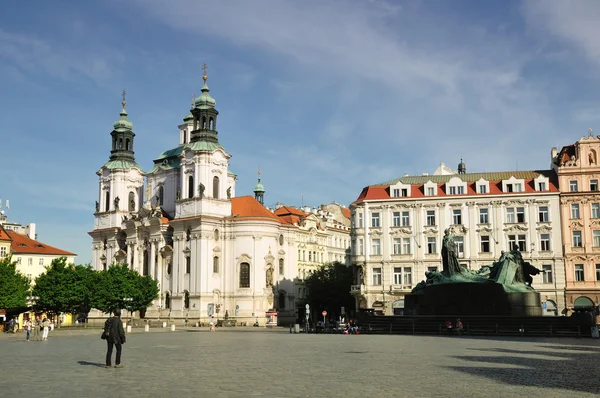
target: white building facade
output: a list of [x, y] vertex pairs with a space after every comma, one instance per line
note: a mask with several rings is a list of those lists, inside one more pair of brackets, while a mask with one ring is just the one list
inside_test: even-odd
[[490, 265], [499, 258], [502, 252], [519, 246], [525, 260], [544, 272], [534, 277], [533, 287], [540, 293], [546, 315], [560, 315], [565, 307], [565, 278], [561, 231], [560, 205], [555, 172], [551, 171], [527, 171], [466, 174], [463, 162], [462, 173], [446, 172], [420, 176], [407, 176], [383, 184], [366, 187], [352, 206], [352, 262], [359, 267], [357, 284], [351, 289], [357, 300], [357, 308], [373, 308], [386, 314], [403, 314], [404, 298], [418, 282], [425, 279], [425, 271], [441, 270], [441, 242], [445, 229], [450, 229], [455, 236], [460, 262], [464, 267], [475, 270], [484, 265]]

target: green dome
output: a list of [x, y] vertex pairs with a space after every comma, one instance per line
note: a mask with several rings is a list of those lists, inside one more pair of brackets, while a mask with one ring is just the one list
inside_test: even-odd
[[257, 184], [255, 185], [254, 190], [255, 194], [257, 192], [265, 192], [264, 186], [261, 184], [260, 179], [259, 179]]
[[214, 108], [216, 104], [216, 103], [215, 99], [210, 96], [209, 91], [210, 91], [205, 82], [201, 90], [203, 92], [196, 98], [194, 103], [196, 108], [205, 109], [210, 108]]
[[193, 116], [192, 113], [190, 113], [184, 117], [183, 120], [185, 122], [192, 120], [193, 120]]
[[116, 121], [113, 125], [115, 130], [132, 130], [133, 126], [133, 125], [127, 118], [127, 113], [124, 107], [123, 108], [120, 114], [120, 119]]

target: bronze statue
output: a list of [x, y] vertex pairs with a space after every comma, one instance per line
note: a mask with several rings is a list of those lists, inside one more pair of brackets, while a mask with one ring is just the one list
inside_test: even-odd
[[445, 234], [442, 240], [442, 248], [441, 253], [443, 265], [443, 269], [442, 273], [446, 276], [449, 277], [456, 273], [461, 273], [462, 271], [461, 267], [458, 261], [457, 252], [456, 254], [457, 248], [452, 235], [448, 229], [446, 229]]

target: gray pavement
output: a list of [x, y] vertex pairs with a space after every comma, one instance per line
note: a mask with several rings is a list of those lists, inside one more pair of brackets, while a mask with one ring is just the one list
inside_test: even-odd
[[593, 397], [600, 392], [600, 380], [598, 376], [599, 340], [584, 339], [435, 337], [431, 336], [323, 335], [289, 334], [288, 328], [271, 331], [261, 329], [218, 329], [215, 333], [191, 328], [174, 332], [158, 329], [146, 333], [134, 329], [123, 349], [123, 369], [107, 369], [103, 368], [106, 343], [99, 338], [100, 329], [52, 331], [47, 342], [24, 342], [24, 333], [0, 335], [1, 369], [0, 390], [4, 396], [35, 397], [254, 397], [546, 397]]

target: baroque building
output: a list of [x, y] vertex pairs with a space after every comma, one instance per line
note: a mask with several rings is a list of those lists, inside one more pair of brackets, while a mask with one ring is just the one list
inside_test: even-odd
[[92, 235], [93, 265], [94, 269], [106, 269], [110, 264], [125, 263], [143, 275], [151, 276], [159, 282], [159, 296], [142, 316], [148, 317], [204, 320], [212, 315], [218, 318], [227, 315], [243, 323], [272, 323], [275, 318], [266, 318], [276, 311], [283, 322], [290, 322], [296, 319], [294, 287], [295, 267], [295, 234], [289, 226], [281, 223], [279, 217], [263, 206], [264, 189], [259, 179], [254, 196], [236, 196], [236, 175], [229, 170], [230, 155], [219, 141], [216, 101], [210, 94], [205, 73], [200, 96], [194, 99], [191, 110], [178, 126], [178, 146], [165, 151], [154, 160], [152, 169], [145, 174], [135, 160], [133, 124], [128, 120], [124, 98], [122, 112], [111, 133], [112, 140], [109, 161], [98, 170], [99, 188]]
[[357, 301], [357, 308], [372, 308], [384, 314], [403, 314], [404, 295], [409, 293], [416, 284], [423, 279], [426, 271], [441, 269], [441, 241], [445, 229], [449, 229], [455, 236], [460, 262], [464, 267], [477, 270], [484, 265], [490, 265], [499, 258], [502, 252], [518, 246], [524, 258], [543, 272], [534, 277], [533, 287], [541, 294], [545, 315], [559, 315], [565, 308], [564, 288], [565, 282], [558, 183], [553, 170], [474, 173], [466, 173], [466, 166], [461, 160], [457, 172], [442, 164], [433, 175], [406, 176], [384, 183], [365, 187], [351, 207], [352, 262], [358, 266], [357, 283], [351, 290]]
[[598, 306], [600, 302], [600, 192], [599, 188], [600, 174], [600, 166], [597, 161], [600, 153], [600, 136], [594, 137], [590, 128], [589, 137], [583, 137], [572, 145], [565, 146], [558, 152], [556, 148], [552, 149], [552, 166], [558, 174], [558, 180], [561, 197], [560, 201], [562, 222], [562, 232], [566, 273], [566, 298], [568, 311], [580, 307]]

